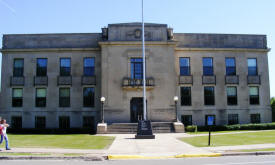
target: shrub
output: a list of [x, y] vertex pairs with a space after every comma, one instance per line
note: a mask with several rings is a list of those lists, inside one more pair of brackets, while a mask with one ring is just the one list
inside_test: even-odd
[[186, 132], [197, 132], [197, 126], [195, 125], [188, 125], [190, 126], [186, 126], [185, 129]]
[[[245, 124], [227, 125], [223, 125], [211, 126], [211, 131], [224, 131], [241, 130], [264, 130], [275, 129], [275, 123], [263, 123], [261, 124]], [[207, 131], [209, 130], [209, 126], [197, 126], [193, 125], [191, 126], [187, 126], [186, 128], [186, 132], [195, 132], [194, 129], [195, 128], [197, 128], [198, 131]]]

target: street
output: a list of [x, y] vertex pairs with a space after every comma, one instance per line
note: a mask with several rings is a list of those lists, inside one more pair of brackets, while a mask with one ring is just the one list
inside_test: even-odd
[[14, 160], [6, 160], [0, 161], [0, 165], [30, 165], [28, 164], [37, 165], [48, 165], [49, 163], [52, 165], [74, 165], [72, 164], [85, 165], [91, 164], [100, 165], [130, 165], [128, 164], [135, 165], [141, 165], [139, 164], [146, 165], [180, 165], [184, 164], [189, 165], [274, 165], [275, 163], [275, 156], [235, 156], [233, 157], [223, 157], [201, 158], [189, 158], [177, 159], [155, 160], [117, 160], [107, 161], [109, 160], [101, 161], [95, 161], [91, 162], [91, 161], [69, 160]]

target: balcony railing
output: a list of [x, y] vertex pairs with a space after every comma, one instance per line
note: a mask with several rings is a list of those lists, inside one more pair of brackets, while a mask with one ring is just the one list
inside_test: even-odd
[[212, 76], [202, 76], [202, 84], [216, 84], [216, 76], [214, 75]]
[[35, 86], [39, 85], [43, 85], [47, 86], [48, 84], [48, 77], [46, 76], [35, 76], [34, 79], [34, 84]]
[[96, 85], [96, 77], [94, 76], [82, 76], [82, 80], [81, 81], [82, 85]]
[[59, 85], [72, 85], [72, 76], [58, 76], [57, 83]]
[[181, 76], [183, 75], [179, 76], [179, 84], [193, 84], [193, 76], [192, 75], [186, 76]]
[[239, 76], [237, 75], [226, 75], [225, 78], [225, 84], [239, 84]]
[[[124, 77], [126, 78], [123, 78], [122, 83], [122, 87], [125, 88], [142, 88], [143, 86], [143, 79], [133, 79], [128, 77]], [[147, 78], [146, 79], [146, 87], [147, 87], [151, 88], [155, 86], [155, 83], [154, 78], [150, 77], [149, 77]]]
[[247, 84], [261, 84], [261, 76], [259, 75], [252, 76], [248, 75], [247, 78]]
[[12, 76], [10, 78], [10, 86], [24, 86], [25, 81], [25, 77], [24, 76], [20, 77], [16, 77]]

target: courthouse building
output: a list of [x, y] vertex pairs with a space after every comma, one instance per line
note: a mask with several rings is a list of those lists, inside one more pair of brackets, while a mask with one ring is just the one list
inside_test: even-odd
[[[8, 120], [14, 128], [73, 128], [94, 127], [101, 119], [101, 106], [100, 97], [104, 95], [105, 123], [133, 123], [141, 119], [143, 114], [142, 70], [141, 23], [122, 23], [120, 24], [110, 24], [99, 33], [45, 34], [9, 34], [3, 36], [2, 57], [2, 71], [0, 105], [0, 115]], [[175, 122], [175, 109], [174, 96], [178, 96], [179, 100], [177, 105], [178, 117], [185, 125], [206, 125], [206, 116], [214, 116], [215, 125], [271, 122], [270, 93], [267, 48], [266, 35], [223, 34], [173, 33], [173, 28], [168, 28], [166, 24], [157, 24], [145, 23], [146, 59], [147, 113], [148, 119], [154, 122]]]

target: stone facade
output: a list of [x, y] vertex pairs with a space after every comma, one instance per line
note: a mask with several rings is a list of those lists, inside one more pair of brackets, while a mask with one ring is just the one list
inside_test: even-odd
[[[36, 124], [36, 117], [41, 116], [45, 117], [46, 128], [58, 128], [60, 123], [59, 116], [69, 116], [70, 128], [82, 128], [86, 117], [93, 117], [93, 125], [100, 121], [100, 114], [101, 108], [100, 97], [104, 96], [106, 100], [104, 104], [106, 123], [123, 122], [133, 122], [131, 116], [133, 98], [142, 98], [142, 80], [132, 78], [131, 58], [142, 58], [141, 41], [141, 23], [124, 23], [122, 24], [111, 24], [106, 28], [102, 28], [102, 33], [72, 34], [50, 34], [4, 35], [2, 53], [2, 83], [0, 101], [0, 115], [12, 122], [13, 117], [22, 117], [22, 128], [34, 128]], [[228, 124], [228, 114], [238, 114], [238, 123], [251, 123], [250, 114], [260, 114], [260, 122], [271, 122], [271, 116], [268, 69], [267, 47], [265, 35], [213, 34], [195, 34], [175, 33], [165, 24], [145, 24], [146, 52], [146, 71], [148, 119], [152, 121], [170, 122], [175, 120], [175, 109], [173, 97], [178, 95], [181, 99], [181, 87], [191, 87], [191, 106], [182, 106], [179, 100], [178, 109], [178, 116], [180, 120], [182, 115], [192, 115], [192, 124], [205, 125], [205, 115], [216, 115], [216, 125]], [[83, 72], [83, 58], [94, 57], [95, 61], [95, 75], [91, 77], [84, 77]], [[35, 90], [40, 87], [47, 88], [46, 107], [35, 107]], [[36, 58], [48, 58], [47, 77], [36, 77]], [[94, 107], [83, 107], [83, 91], [84, 87], [94, 87]], [[59, 58], [71, 58], [71, 76], [62, 77], [59, 73]], [[70, 88], [70, 107], [59, 107], [59, 90], [62, 86]], [[12, 107], [12, 88], [23, 88], [23, 107]], [[215, 105], [204, 105], [204, 86], [213, 86], [215, 90]], [[214, 72], [213, 76], [203, 76], [202, 57], [212, 57]], [[13, 77], [13, 63], [16, 58], [24, 59], [24, 77]], [[227, 104], [226, 86], [234, 86], [237, 90], [237, 105], [231, 106]], [[226, 76], [225, 57], [234, 57], [236, 62], [236, 76]], [[186, 76], [180, 75], [179, 58], [187, 56], [190, 60], [190, 75]], [[257, 86], [259, 90], [259, 105], [249, 105], [249, 86]], [[247, 58], [256, 58], [258, 75], [252, 77], [248, 75]]]

